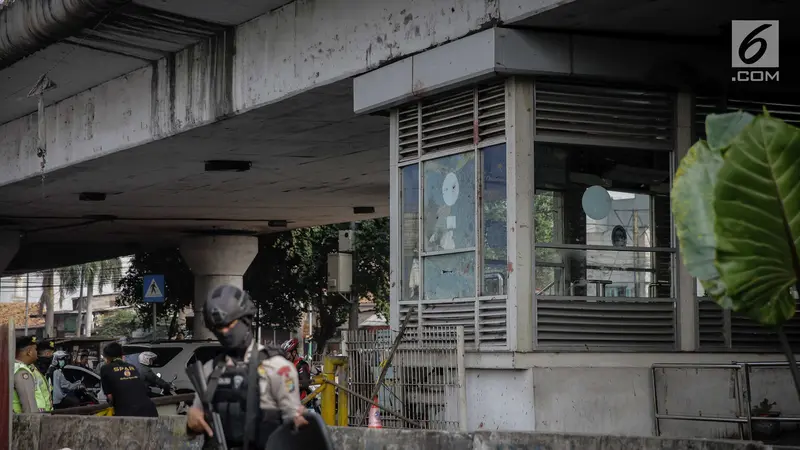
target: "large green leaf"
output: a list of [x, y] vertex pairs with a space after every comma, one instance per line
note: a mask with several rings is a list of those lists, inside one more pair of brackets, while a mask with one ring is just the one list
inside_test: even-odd
[[800, 271], [798, 260], [798, 247], [800, 243], [800, 130], [768, 116], [759, 116], [734, 139], [727, 150], [722, 167], [718, 173], [714, 194], [714, 202], [716, 245], [716, 264], [735, 309], [765, 325], [780, 325], [795, 314], [795, 301], [788, 289], [796, 285]]
[[713, 198], [717, 175], [723, 164], [723, 152], [740, 131], [755, 118], [751, 114], [741, 112], [716, 115], [708, 115], [706, 122], [706, 130], [709, 141], [698, 141], [681, 161], [674, 178], [672, 192], [672, 207], [677, 234], [680, 241], [682, 259], [690, 274], [701, 282], [708, 293], [723, 307], [734, 308], [733, 304], [725, 294], [725, 287], [722, 283], [715, 263], [716, 245], [716, 237], [714, 231], [715, 216], [713, 206]]

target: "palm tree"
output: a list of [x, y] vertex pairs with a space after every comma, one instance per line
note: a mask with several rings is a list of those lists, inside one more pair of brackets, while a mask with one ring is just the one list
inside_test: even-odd
[[[86, 321], [86, 331], [85, 336], [91, 336], [93, 322], [92, 317], [92, 303], [95, 286], [98, 288], [98, 293], [102, 293], [103, 287], [108, 284], [116, 285], [122, 277], [122, 262], [120, 257], [106, 260], [91, 262], [85, 264], [58, 269], [62, 294], [62, 303], [64, 295], [71, 295], [79, 291], [78, 314], [76, 325], [76, 332], [80, 337], [83, 323], [83, 314], [85, 311]], [[83, 295], [84, 286], [86, 290], [86, 298]]]
[[56, 271], [53, 269], [49, 269], [41, 273], [43, 290], [39, 302], [38, 310], [40, 317], [42, 314], [44, 309], [46, 309], [45, 324], [45, 336], [49, 338], [54, 336], [54, 307], [53, 303], [54, 283]]

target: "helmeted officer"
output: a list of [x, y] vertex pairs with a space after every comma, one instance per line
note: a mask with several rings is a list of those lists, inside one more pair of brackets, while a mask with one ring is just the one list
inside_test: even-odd
[[[302, 415], [305, 409], [300, 403], [298, 376], [294, 365], [285, 358], [280, 348], [262, 346], [254, 339], [252, 325], [255, 309], [248, 295], [236, 286], [222, 285], [213, 290], [206, 302], [203, 314], [205, 324], [216, 336], [225, 350], [221, 355], [205, 364], [203, 370], [207, 377], [208, 397], [216, 412], [220, 414], [223, 429], [229, 448], [247, 450], [264, 448], [270, 434], [285, 421], [293, 421], [297, 427], [308, 424]], [[190, 432], [214, 435], [205, 417], [200, 397], [195, 395], [195, 402], [187, 414], [187, 427]], [[249, 387], [251, 392], [258, 399], [247, 396]], [[253, 364], [257, 365], [255, 370], [250, 370]]]
[[16, 352], [14, 366], [14, 376], [13, 409], [14, 413], [24, 413], [47, 412], [52, 411], [51, 393], [49, 385], [35, 365], [38, 356], [36, 336], [23, 336], [16, 339]]

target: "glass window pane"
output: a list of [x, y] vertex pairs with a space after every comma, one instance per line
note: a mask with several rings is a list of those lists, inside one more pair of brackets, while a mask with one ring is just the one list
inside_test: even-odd
[[402, 275], [402, 285], [401, 300], [414, 300], [419, 298], [420, 271], [419, 260], [419, 166], [415, 164], [401, 169], [401, 235], [402, 257], [401, 265]]
[[669, 195], [671, 154], [667, 152], [601, 147], [539, 144], [536, 149], [535, 182], [536, 186], [534, 226], [535, 240], [538, 244], [604, 246], [609, 250], [580, 250], [536, 247], [536, 292], [541, 295], [573, 295], [668, 298], [672, 296], [672, 254], [668, 252], [647, 252], [617, 251], [615, 247], [672, 247]]
[[508, 261], [507, 242], [507, 203], [506, 148], [505, 144], [484, 148], [482, 152], [482, 192], [483, 262], [482, 295], [506, 295]]
[[424, 257], [423, 261], [424, 271], [424, 299], [441, 299], [475, 297], [475, 252], [465, 252]]
[[470, 248], [475, 247], [475, 197], [476, 193], [475, 176], [475, 152], [470, 152], [436, 159], [424, 163], [424, 205], [423, 215], [424, 237], [424, 251], [429, 252]]

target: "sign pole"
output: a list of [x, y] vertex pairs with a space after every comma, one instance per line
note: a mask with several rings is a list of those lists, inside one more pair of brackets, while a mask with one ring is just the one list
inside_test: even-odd
[[157, 337], [157, 327], [156, 329], [157, 323], [157, 303], [154, 302], [153, 305], [153, 313], [152, 311], [153, 317], [153, 333], [152, 340], [155, 341]]

